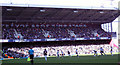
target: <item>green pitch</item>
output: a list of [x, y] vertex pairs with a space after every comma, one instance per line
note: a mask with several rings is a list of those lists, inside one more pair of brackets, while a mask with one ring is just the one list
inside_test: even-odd
[[[49, 57], [47, 61], [45, 61], [44, 57], [42, 58], [34, 58], [34, 63], [118, 63], [119, 62], [118, 59], [118, 55], [112, 55], [114, 56], [109, 55], [105, 56], [98, 56], [94, 57], [93, 55], [91, 56], [83, 56], [75, 57], [77, 56], [68, 57], [70, 56], [65, 57], [61, 58], [63, 57], [58, 58], [54, 57]], [[3, 65], [7, 63], [7, 64], [14, 63], [26, 63], [30, 64], [29, 60], [28, 62], [27, 59], [11, 59], [9, 60], [4, 60], [2, 61]]]

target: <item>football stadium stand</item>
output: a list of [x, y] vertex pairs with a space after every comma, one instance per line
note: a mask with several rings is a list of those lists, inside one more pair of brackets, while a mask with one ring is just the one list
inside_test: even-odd
[[[64, 55], [67, 56], [68, 56], [68, 51], [70, 51], [71, 56], [75, 56], [76, 55], [75, 51], [76, 53], [76, 49], [78, 49], [78, 53], [79, 55], [83, 55], [84, 53], [84, 55], [88, 54], [92, 54], [93, 55], [94, 54], [93, 50], [96, 50], [99, 54], [100, 52], [100, 47], [103, 47], [105, 53], [110, 53], [111, 46], [108, 44], [102, 44], [98, 45], [77, 45], [63, 46], [54, 46], [42, 47], [44, 46], [38, 47], [33, 47], [34, 53], [35, 51], [34, 57], [44, 57], [43, 51], [45, 50], [43, 49], [47, 49], [48, 53], [48, 56], [57, 56], [57, 50], [59, 50], [60, 56], [62, 54], [61, 51], [63, 51]], [[23, 48], [15, 47], [11, 47], [13, 48], [9, 48], [3, 49], [3, 51], [4, 53], [11, 57], [18, 58], [22, 58], [29, 57], [28, 50], [31, 48], [27, 47], [21, 47]], [[118, 53], [118, 49], [114, 47], [113, 52], [114, 53]], [[4, 55], [3, 53], [3, 57], [7, 57]]]
[[74, 23], [76, 24], [71, 23], [67, 24], [59, 23], [50, 23], [52, 24], [46, 23], [47, 24], [38, 23], [34, 24], [36, 23], [12, 23], [6, 24], [8, 23], [3, 23], [2, 26], [3, 26], [2, 31], [3, 36], [2, 34], [3, 39], [17, 39], [21, 37], [25, 39], [38, 39], [53, 38], [88, 38], [92, 37], [90, 38], [95, 37], [111, 37], [111, 34], [106, 32], [102, 29], [101, 30], [101, 26], [100, 25], [90, 24], [82, 23], [84, 24], [78, 23]]

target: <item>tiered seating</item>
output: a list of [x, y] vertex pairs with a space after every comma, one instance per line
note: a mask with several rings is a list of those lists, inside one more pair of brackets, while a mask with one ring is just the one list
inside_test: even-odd
[[[109, 44], [101, 44], [99, 45], [80, 45], [74, 46], [76, 45], [64, 46], [56, 46], [42, 47], [43, 46], [39, 47], [33, 47], [33, 49], [35, 52], [35, 57], [40, 57], [44, 56], [43, 53], [44, 49], [47, 49], [48, 53], [48, 56], [56, 56], [57, 52], [58, 49], [60, 51], [60, 55], [62, 50], [67, 57], [68, 53], [66, 52], [70, 51], [71, 55], [76, 55], [75, 51], [77, 50], [75, 49], [78, 49], [78, 53], [81, 54], [93, 54], [93, 50], [99, 51], [97, 52], [100, 53], [100, 47], [104, 47], [103, 48], [105, 52], [106, 53], [110, 53], [110, 50], [111, 48]], [[21, 48], [16, 48], [12, 47], [14, 48], [8, 48], [8, 50], [15, 52], [25, 54], [23, 55], [28, 55], [28, 53], [27, 53], [30, 48], [29, 47]], [[113, 49], [113, 53], [117, 53], [118, 51], [118, 49], [114, 47]]]
[[[37, 39], [52, 38], [70, 38], [74, 37], [81, 38], [98, 37], [111, 37], [111, 35], [103, 30], [102, 30], [100, 26], [95, 26], [91, 24], [90, 26], [90, 23], [87, 27], [87, 24], [76, 24], [76, 25], [72, 23], [68, 25], [65, 24], [65, 25], [53, 23], [49, 24], [51, 23], [42, 24], [41, 22], [41, 24], [37, 23], [28, 23], [30, 24], [26, 23], [27, 24], [19, 23], [3, 23], [2, 32], [2, 38], [5, 39], [14, 39], [21, 38], [21, 37], [22, 36], [22, 38], [26, 39]], [[19, 35], [17, 34], [21, 35], [21, 36], [17, 37], [15, 36], [16, 34]], [[16, 29], [16, 33], [15, 31]]]

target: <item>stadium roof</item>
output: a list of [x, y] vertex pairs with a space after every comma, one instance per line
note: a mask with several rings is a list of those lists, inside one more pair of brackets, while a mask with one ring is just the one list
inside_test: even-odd
[[32, 22], [30, 21], [37, 22], [42, 22], [46, 21], [55, 22], [95, 22], [104, 23], [111, 22], [117, 18], [120, 14], [120, 10], [109, 10], [105, 9], [107, 10], [103, 9], [105, 10], [101, 9], [81, 9], [73, 8], [75, 9], [69, 8], [54, 8], [38, 7], [17, 7], [3, 6], [2, 9], [2, 17], [4, 23], [6, 21], [13, 22], [15, 21], [16, 22], [18, 21], [23, 22], [27, 21], [25, 22]]
[[51, 0], [53, 1], [49, 0], [0, 0], [0, 5], [3, 6], [13, 6], [28, 7], [47, 7], [62, 8], [72, 8], [87, 9], [111, 9], [115, 10], [120, 9], [118, 5], [119, 5], [120, 1], [120, 0]]

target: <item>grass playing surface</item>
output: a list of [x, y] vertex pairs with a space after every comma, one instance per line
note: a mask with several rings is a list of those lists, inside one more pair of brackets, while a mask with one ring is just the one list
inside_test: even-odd
[[[74, 56], [70, 57], [66, 56], [68, 57], [65, 57], [61, 58], [63, 57], [58, 58], [54, 57], [49, 57], [47, 61], [45, 61], [44, 57], [42, 58], [34, 58], [34, 63], [118, 63], [119, 62], [118, 59], [118, 55], [112, 55], [114, 56], [108, 55], [106, 56], [100, 56], [96, 57], [92, 56], [82, 56], [78, 57]], [[30, 62], [26, 60], [28, 59], [11, 59], [9, 60], [3, 60], [2, 62], [3, 64], [8, 63], [6, 64], [13, 63], [30, 63]]]

